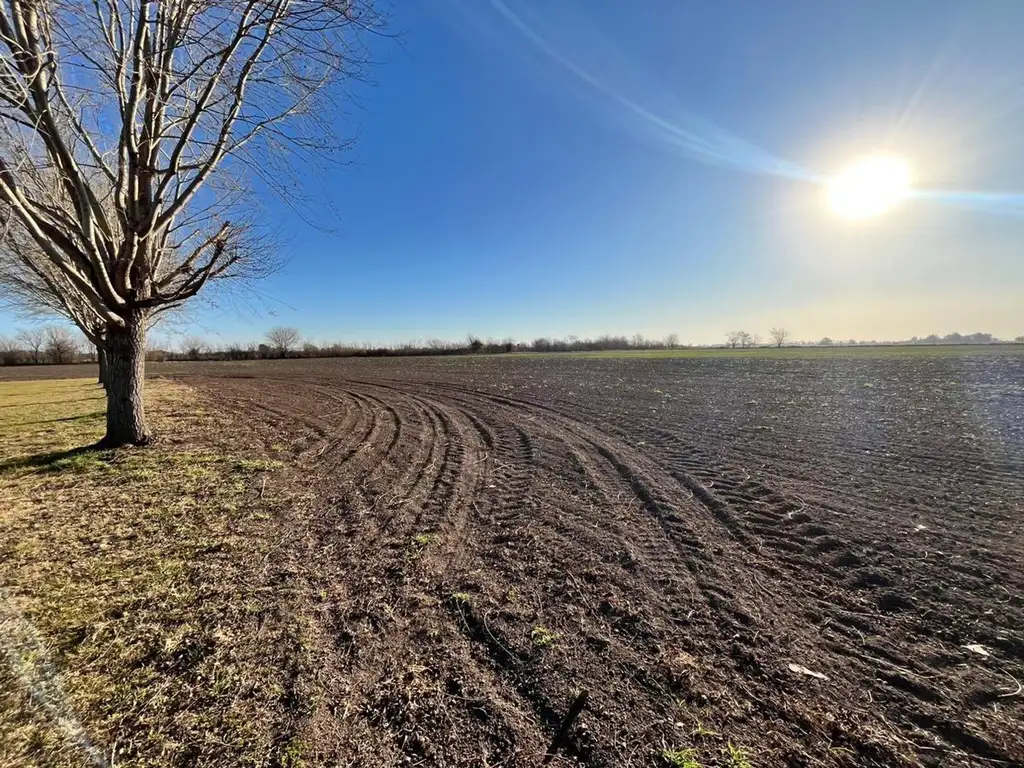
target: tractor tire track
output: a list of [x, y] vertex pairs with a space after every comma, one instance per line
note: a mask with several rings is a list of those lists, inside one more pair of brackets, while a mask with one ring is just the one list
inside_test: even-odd
[[[974, 759], [1014, 761], [1024, 750], [1008, 729], [950, 690], [1001, 684], [999, 662], [978, 660], [973, 671], [937, 648], [980, 640], [1009, 659], [1020, 658], [1021, 644], [992, 625], [966, 627], [958, 622], [959, 595], [893, 580], [884, 555], [866, 546], [858, 516], [880, 514], [885, 505], [870, 500], [860, 508], [823, 486], [808, 486], [800, 469], [754, 438], [750, 451], [737, 454], [729, 429], [712, 419], [692, 428], [657, 416], [672, 403], [630, 410], [605, 394], [593, 404], [573, 392], [540, 400], [535, 390], [450, 377], [397, 378], [384, 368], [373, 374], [209, 379], [210, 387], [227, 406], [252, 415], [255, 436], [268, 445], [283, 443], [309, 477], [323, 503], [301, 520], [310, 659], [296, 684], [323, 704], [300, 720], [295, 736], [317, 744], [322, 762], [537, 765], [576, 686], [591, 688], [591, 704], [563, 746], [565, 759], [588, 766], [649, 765], [660, 759], [659, 745], [680, 743], [679, 719], [694, 718], [733, 738], [772, 733], [759, 747], [770, 763], [842, 765], [914, 765], [912, 744], [930, 745], [952, 766], [974, 765]], [[881, 429], [845, 440], [820, 432], [854, 460], [888, 434]], [[1014, 486], [1003, 461], [979, 468], [978, 478], [994, 487]], [[955, 581], [1007, 600], [972, 567], [961, 566]], [[827, 679], [804, 679], [787, 670], [793, 663], [823, 670]], [[1009, 568], [1005, 554], [994, 550], [983, 563]], [[911, 455], [913, 442], [887, 441], [888, 449]], [[945, 627], [921, 617], [917, 605], [926, 605]]]

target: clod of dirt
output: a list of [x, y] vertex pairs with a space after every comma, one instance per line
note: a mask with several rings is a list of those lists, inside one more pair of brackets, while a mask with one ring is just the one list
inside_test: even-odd
[[878, 604], [881, 610], [888, 612], [900, 612], [914, 607], [912, 601], [897, 592], [889, 591], [881, 594], [878, 599]]
[[851, 577], [848, 582], [850, 587], [858, 589], [862, 589], [891, 586], [892, 583], [888, 576], [878, 571], [870, 569], [863, 569]]
[[829, 529], [823, 525], [817, 524], [802, 525], [797, 531], [802, 536], [809, 538], [820, 537], [829, 534]]
[[833, 536], [827, 536], [816, 540], [813, 544], [814, 549], [818, 552], [830, 552], [841, 548], [845, 545], [843, 541]]
[[831, 563], [833, 566], [843, 568], [861, 567], [864, 563], [863, 559], [853, 552], [848, 550], [832, 558]]

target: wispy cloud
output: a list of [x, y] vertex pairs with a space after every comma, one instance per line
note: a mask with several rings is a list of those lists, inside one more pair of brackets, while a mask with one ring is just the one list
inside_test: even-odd
[[659, 110], [644, 105], [614, 87], [564, 52], [551, 40], [539, 32], [502, 0], [490, 0], [491, 5], [503, 19], [548, 58], [609, 99], [631, 117], [640, 121], [664, 142], [700, 162], [754, 174], [763, 174], [804, 181], [821, 182], [821, 177], [795, 163], [775, 155], [715, 125], [707, 119], [695, 114], [669, 119], [659, 114]]
[[[571, 52], [557, 39], [557, 34], [545, 34], [527, 20], [525, 11], [517, 12], [506, 0], [489, 0], [490, 5], [499, 17], [546, 58], [607, 99], [626, 116], [667, 147], [680, 151], [695, 161], [751, 174], [772, 176], [817, 184], [827, 183], [825, 175], [782, 157], [752, 143], [695, 112], [683, 110], [671, 110], [673, 117], [669, 118], [663, 106], [646, 103], [627, 89], [616, 86], [580, 60], [586, 58], [610, 58], [599, 42], [593, 40]], [[919, 202], [944, 204], [987, 213], [1019, 216], [1024, 214], [1024, 194], [1004, 194], [973, 191], [917, 190], [911, 198]], [[892, 131], [898, 133], [928, 86], [934, 87], [937, 63], [910, 100]]]

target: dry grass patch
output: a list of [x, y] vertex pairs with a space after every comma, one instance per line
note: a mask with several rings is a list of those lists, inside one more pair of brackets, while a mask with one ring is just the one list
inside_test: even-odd
[[164, 438], [150, 448], [118, 451], [82, 450], [103, 435], [103, 391], [88, 380], [0, 383], [0, 765], [263, 765], [288, 763], [296, 754], [289, 724], [302, 714], [294, 688], [296, 657], [302, 646], [302, 623], [287, 609], [290, 586], [278, 565], [283, 553], [275, 533], [278, 510], [303, 501], [287, 489], [287, 469], [247, 443], [244, 430], [228, 416], [207, 407], [195, 390], [161, 379], [149, 383], [148, 406], [153, 429]]

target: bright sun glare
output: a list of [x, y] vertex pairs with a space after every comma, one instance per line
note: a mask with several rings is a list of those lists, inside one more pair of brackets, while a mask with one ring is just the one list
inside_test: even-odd
[[909, 167], [906, 161], [898, 157], [882, 156], [869, 156], [856, 160], [828, 182], [827, 187], [829, 202], [833, 210], [842, 217], [852, 219], [869, 218], [886, 212], [903, 200], [909, 194]]

